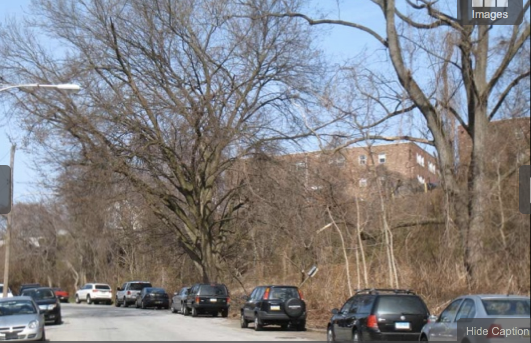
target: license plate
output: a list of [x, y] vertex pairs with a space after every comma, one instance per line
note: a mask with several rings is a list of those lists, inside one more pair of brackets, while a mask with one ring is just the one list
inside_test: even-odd
[[210, 299], [210, 302], [214, 303], [217, 302], [217, 299]]
[[6, 333], [5, 335], [5, 339], [8, 340], [17, 340], [18, 338], [18, 334], [16, 333]]
[[396, 322], [395, 325], [395, 329], [400, 330], [409, 330], [411, 327], [409, 322]]
[[280, 311], [280, 306], [272, 306], [270, 307], [272, 311]]

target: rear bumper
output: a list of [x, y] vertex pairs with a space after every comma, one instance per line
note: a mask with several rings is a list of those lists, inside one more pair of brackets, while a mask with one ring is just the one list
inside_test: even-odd
[[44, 316], [45, 322], [51, 322], [60, 321], [61, 319], [61, 311], [59, 307], [54, 308], [56, 309], [43, 311], [44, 312]]
[[421, 332], [402, 332], [394, 333], [396, 332], [387, 333], [383, 333], [379, 331], [374, 331], [370, 330], [363, 334], [363, 340], [378, 341], [419, 341], [420, 336]]
[[111, 294], [91, 294], [91, 299], [94, 301], [112, 301], [113, 297], [113, 295]]
[[146, 307], [158, 307], [156, 306], [165, 307], [169, 307], [169, 300], [167, 299], [151, 299], [147, 300], [148, 299], [144, 300], [144, 303]]
[[230, 306], [229, 304], [200, 304], [194, 303], [193, 306], [196, 310], [201, 311], [208, 312], [213, 311], [211, 312], [225, 310], [229, 310]]
[[292, 318], [287, 315], [288, 314], [282, 313], [271, 313], [264, 311], [258, 311], [257, 314], [258, 319], [264, 324], [268, 324], [283, 323], [289, 322], [294, 323], [298, 323], [302, 322], [306, 320], [306, 312], [301, 316], [297, 318]]

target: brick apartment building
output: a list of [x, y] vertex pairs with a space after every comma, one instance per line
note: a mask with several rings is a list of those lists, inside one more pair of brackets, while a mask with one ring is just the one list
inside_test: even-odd
[[[488, 139], [487, 143], [489, 153], [486, 161], [488, 174], [495, 174], [499, 171], [503, 172], [516, 166], [529, 163], [530, 149], [530, 117], [501, 120], [491, 122], [488, 128]], [[461, 125], [458, 129], [458, 146], [460, 171], [465, 175], [470, 163], [472, 144], [471, 140], [464, 128]]]
[[319, 179], [323, 179], [331, 169], [336, 170], [335, 178], [341, 178], [349, 181], [344, 183], [345, 187], [350, 191], [358, 193], [365, 188], [364, 194], [374, 189], [375, 182], [378, 178], [387, 189], [392, 189], [396, 194], [406, 191], [430, 189], [439, 182], [439, 175], [436, 158], [416, 144], [411, 142], [377, 145], [370, 147], [353, 147], [343, 149], [333, 154], [329, 154], [321, 152], [312, 152], [284, 155], [280, 158], [291, 164], [292, 170], [300, 173], [300, 177], [304, 179], [307, 189], [318, 189], [323, 186], [319, 183]]

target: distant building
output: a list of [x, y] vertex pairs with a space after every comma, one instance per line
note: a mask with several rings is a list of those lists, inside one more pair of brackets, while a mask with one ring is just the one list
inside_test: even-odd
[[357, 193], [370, 193], [376, 189], [376, 181], [380, 181], [384, 187], [398, 193], [421, 191], [431, 189], [439, 183], [439, 175], [436, 157], [432, 155], [416, 144], [411, 142], [378, 145], [374, 145], [370, 147], [351, 147], [339, 150], [333, 154], [320, 151], [283, 155], [278, 158], [289, 163], [293, 171], [300, 173], [300, 177], [309, 190], [318, 190], [325, 186], [318, 180], [326, 179], [326, 175], [333, 169], [336, 173], [335, 177], [345, 180], [344, 185], [349, 191]]

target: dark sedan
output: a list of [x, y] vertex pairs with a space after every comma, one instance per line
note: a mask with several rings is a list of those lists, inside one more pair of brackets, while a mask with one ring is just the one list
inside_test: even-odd
[[137, 297], [136, 302], [136, 307], [144, 309], [149, 308], [160, 308], [169, 309], [170, 307], [169, 301], [169, 297], [166, 291], [162, 288], [146, 287], [141, 291]]
[[184, 306], [187, 297], [191, 289], [191, 287], [183, 287], [180, 291], [174, 294], [172, 301], [171, 307], [171, 311], [172, 313], [176, 313], [180, 312], [180, 313], [184, 314]]
[[52, 322], [57, 325], [62, 323], [62, 319], [60, 302], [52, 289], [47, 287], [41, 287], [35, 288], [27, 289], [22, 292], [21, 296], [30, 296], [38, 306], [41, 312], [44, 313], [44, 317], [46, 322]]

